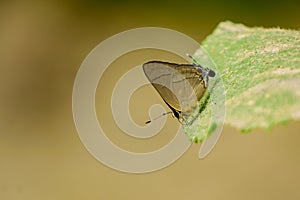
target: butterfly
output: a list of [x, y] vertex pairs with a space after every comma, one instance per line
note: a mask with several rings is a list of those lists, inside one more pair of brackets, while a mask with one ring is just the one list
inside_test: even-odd
[[[202, 98], [208, 87], [210, 77], [215, 77], [215, 72], [209, 68], [201, 66], [192, 56], [188, 55], [193, 61], [193, 64], [180, 64], [161, 61], [150, 61], [143, 64], [143, 69], [145, 74], [147, 78], [156, 90], [167, 105], [172, 111], [164, 114], [173, 113], [173, 116], [178, 119], [182, 123], [187, 123], [187, 119], [195, 109], [198, 101]], [[151, 120], [146, 122], [147, 123], [151, 123]]]

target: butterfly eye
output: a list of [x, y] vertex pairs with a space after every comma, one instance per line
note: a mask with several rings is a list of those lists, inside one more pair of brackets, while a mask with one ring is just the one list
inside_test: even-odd
[[211, 77], [215, 77], [215, 72], [213, 70], [209, 70], [208, 76]]

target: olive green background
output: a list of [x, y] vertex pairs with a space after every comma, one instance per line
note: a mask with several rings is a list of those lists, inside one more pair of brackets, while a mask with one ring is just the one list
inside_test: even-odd
[[[300, 199], [300, 145], [300, 122], [293, 122], [275, 127], [271, 132], [257, 130], [247, 134], [242, 134], [230, 127], [225, 127], [220, 139], [212, 153], [203, 160], [198, 160], [199, 145], [194, 144], [180, 159], [167, 168], [148, 174], [128, 174], [110, 169], [93, 158], [84, 147], [77, 134], [72, 116], [72, 90], [74, 79], [82, 61], [95, 46], [107, 38], [122, 31], [137, 27], [154, 26], [169, 28], [182, 32], [200, 42], [209, 35], [220, 21], [229, 20], [243, 23], [249, 26], [279, 27], [299, 30], [300, 22], [299, 1], [239, 1], [235, 0], [221, 1], [134, 1], [35, 1], [0, 1], [0, 199], [6, 200], [73, 199], [232, 199]], [[173, 136], [178, 124], [175, 119], [169, 116], [167, 125], [161, 134], [148, 140], [137, 140], [124, 135], [113, 123], [111, 114], [107, 114], [109, 100], [114, 81], [130, 68], [149, 59], [165, 59], [180, 62], [179, 58], [165, 52], [146, 50], [131, 53], [115, 61], [99, 83], [96, 99], [97, 113], [100, 120], [106, 127], [109, 136], [114, 143], [128, 150], [139, 152], [146, 152], [164, 146]], [[130, 107], [133, 117], [139, 125], [148, 120], [148, 109], [151, 104], [162, 102], [151, 86], [140, 88], [132, 97]]]

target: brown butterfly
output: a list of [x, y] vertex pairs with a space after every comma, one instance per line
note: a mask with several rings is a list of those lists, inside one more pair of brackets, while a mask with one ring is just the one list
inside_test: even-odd
[[[160, 61], [151, 61], [143, 64], [143, 69], [146, 76], [151, 83], [171, 110], [173, 114], [181, 123], [185, 123], [187, 118], [190, 114], [196, 107], [198, 102], [203, 96], [208, 86], [209, 82], [209, 77], [214, 77], [216, 73], [212, 70], [202, 66], [198, 63], [196, 61], [193, 57], [188, 55], [193, 61], [193, 64], [179, 64]], [[147, 123], [151, 122], [151, 120], [146, 122]], [[169, 113], [165, 113], [164, 115]]]

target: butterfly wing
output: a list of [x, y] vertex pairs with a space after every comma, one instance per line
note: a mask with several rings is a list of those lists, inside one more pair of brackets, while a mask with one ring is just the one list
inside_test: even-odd
[[180, 112], [187, 113], [194, 109], [197, 104], [197, 102], [203, 95], [206, 89], [204, 86], [204, 82], [201, 77], [201, 73], [195, 69], [193, 65], [189, 64], [178, 64], [159, 61], [151, 61], [144, 64], [143, 69], [146, 76], [163, 99], [172, 110], [176, 116], [174, 110]]

